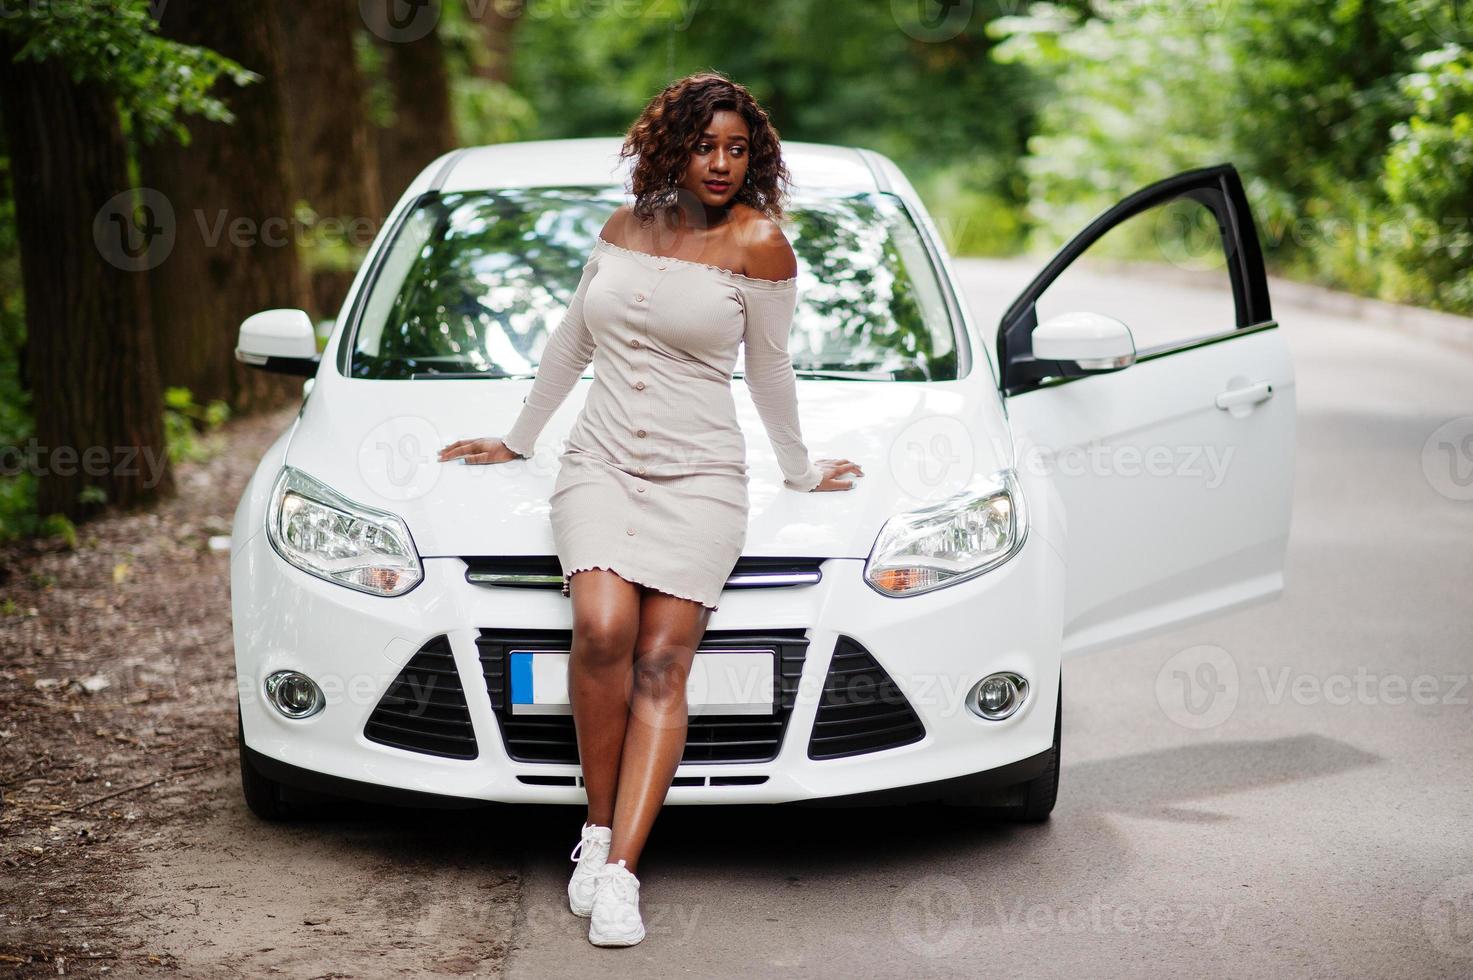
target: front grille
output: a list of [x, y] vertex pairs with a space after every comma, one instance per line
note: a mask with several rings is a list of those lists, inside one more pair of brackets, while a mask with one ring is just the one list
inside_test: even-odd
[[[808, 643], [805, 629], [707, 630], [698, 649], [710, 651], [771, 646], [778, 654], [774, 678], [776, 711], [772, 716], [732, 715], [695, 715], [690, 717], [682, 763], [739, 763], [772, 761], [777, 756], [796, 697]], [[518, 762], [578, 764], [579, 758], [572, 714], [514, 715], [509, 710], [507, 655], [510, 650], [570, 650], [571, 634], [569, 630], [525, 630], [484, 628], [476, 641], [488, 695], [509, 757]]]
[[846, 636], [839, 636], [818, 707], [808, 752], [810, 759], [831, 759], [888, 749], [918, 741], [926, 734], [923, 724], [893, 680], [863, 645]]
[[[562, 590], [562, 568], [556, 555], [509, 557], [465, 557], [467, 582], [481, 586]], [[737, 561], [724, 585], [725, 589], [766, 588], [817, 584], [822, 578], [821, 565], [825, 559], [806, 557], [797, 558], [779, 557], [741, 556]]]
[[386, 691], [365, 725], [364, 736], [372, 741], [402, 749], [455, 759], [475, 759], [478, 751], [466, 700], [447, 637], [442, 635], [429, 641], [413, 656]]

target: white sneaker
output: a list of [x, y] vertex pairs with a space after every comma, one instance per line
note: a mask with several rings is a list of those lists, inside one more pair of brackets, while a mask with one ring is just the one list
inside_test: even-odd
[[595, 885], [594, 874], [606, 864], [611, 844], [611, 828], [585, 823], [580, 838], [569, 859], [577, 862], [567, 888], [570, 909], [576, 916], [588, 917], [592, 912]]
[[590, 942], [599, 946], [632, 946], [641, 941], [646, 935], [639, 909], [639, 880], [625, 865], [625, 859], [620, 859], [617, 863], [605, 865], [595, 873], [595, 892], [588, 936]]

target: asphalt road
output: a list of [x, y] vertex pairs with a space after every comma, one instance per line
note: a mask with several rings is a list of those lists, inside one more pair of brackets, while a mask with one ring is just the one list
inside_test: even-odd
[[[1473, 973], [1473, 652], [1473, 503], [1448, 498], [1423, 474], [1424, 448], [1439, 425], [1473, 414], [1473, 354], [1281, 300], [1275, 309], [1295, 361], [1300, 416], [1295, 508], [1284, 595], [1279, 601], [1124, 647], [1069, 659], [1064, 668], [1064, 757], [1059, 804], [1046, 826], [989, 827], [962, 811], [924, 809], [795, 814], [672, 807], [663, 811], [641, 870], [648, 939], [632, 950], [597, 950], [584, 942], [585, 928], [561, 908], [568, 869], [562, 826], [528, 841], [519, 930], [509, 961], [509, 976], [578, 975], [585, 968], [646, 977], [771, 973], [807, 976], [1467, 976]], [[1027, 264], [962, 262], [974, 311], [988, 324], [1028, 277]], [[1162, 677], [1207, 656], [1222, 670], [1211, 711], [1194, 717]], [[1148, 288], [1164, 307], [1216, 307], [1218, 299], [1181, 284], [1128, 282], [1107, 276], [1094, 283], [1099, 295]]]
[[[151, 855], [133, 876], [131, 888], [163, 914], [144, 931], [151, 948], [172, 950], [183, 976], [277, 969], [282, 975], [367, 975], [398, 968], [426, 975], [607, 976], [1354, 976], [1473, 976], [1473, 606], [1473, 489], [1473, 381], [1473, 352], [1279, 298], [1274, 306], [1297, 367], [1299, 418], [1296, 500], [1285, 595], [1278, 601], [1117, 649], [1069, 659], [1064, 666], [1064, 758], [1059, 805], [1045, 826], [991, 826], [963, 810], [926, 808], [850, 811], [673, 807], [663, 810], [641, 867], [647, 940], [632, 949], [597, 949], [586, 942], [586, 922], [567, 913], [564, 890], [581, 813], [524, 808], [473, 816], [416, 811], [375, 820], [268, 828], [235, 807], [180, 835], [177, 848]], [[976, 311], [989, 324], [1026, 277], [1027, 264], [961, 262]], [[1160, 304], [1189, 309], [1208, 301], [1188, 285], [1101, 278], [1098, 295], [1147, 288]], [[1176, 682], [1184, 675], [1213, 685], [1192, 692]]]

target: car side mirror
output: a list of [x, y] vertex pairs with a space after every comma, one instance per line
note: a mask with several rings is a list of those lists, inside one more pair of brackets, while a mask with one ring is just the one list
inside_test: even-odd
[[1136, 350], [1131, 332], [1123, 322], [1105, 315], [1091, 312], [1070, 312], [1054, 316], [1039, 324], [1032, 333], [1033, 356], [1040, 361], [1068, 361], [1077, 363], [1082, 371], [1109, 371], [1126, 367], [1134, 363]]
[[235, 356], [239, 362], [268, 371], [308, 377], [315, 376], [320, 361], [314, 327], [307, 313], [299, 309], [273, 309], [256, 313], [244, 320], [240, 326]]

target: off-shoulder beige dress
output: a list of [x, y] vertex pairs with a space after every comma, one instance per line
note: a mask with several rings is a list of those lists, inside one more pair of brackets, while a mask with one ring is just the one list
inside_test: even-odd
[[801, 433], [788, 341], [797, 299], [797, 278], [779, 281], [750, 277], [721, 267], [628, 249], [598, 237], [565, 316], [545, 344], [535, 381], [503, 442], [518, 455], [532, 457], [536, 437], [592, 360], [595, 377], [584, 406], [567, 437], [550, 501], [550, 516], [566, 597], [573, 572], [594, 568], [610, 570], [627, 580], [716, 609], [723, 587], [745, 544], [749, 503], [745, 441], [735, 413], [731, 383], [739, 345], [745, 344], [744, 377], [789, 489], [809, 492], [821, 482], [823, 472], [811, 461]]

